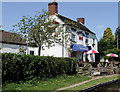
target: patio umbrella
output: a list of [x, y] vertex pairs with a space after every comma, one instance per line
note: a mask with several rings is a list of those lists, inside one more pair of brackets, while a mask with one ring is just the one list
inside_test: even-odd
[[114, 57], [118, 57], [119, 56], [113, 53], [109, 53], [111, 54], [107, 54], [106, 56]]
[[86, 54], [90, 54], [95, 53], [99, 53], [99, 52], [94, 50], [90, 50], [84, 53]]

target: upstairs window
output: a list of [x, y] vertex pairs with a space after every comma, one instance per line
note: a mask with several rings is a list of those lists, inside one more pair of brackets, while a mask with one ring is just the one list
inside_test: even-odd
[[79, 40], [83, 40], [83, 37], [79, 36]]
[[69, 33], [73, 31], [69, 28], [68, 28], [67, 32], [69, 32]]
[[79, 33], [79, 40], [83, 40], [83, 34]]
[[88, 43], [88, 39], [86, 39], [85, 41], [86, 45]]
[[85, 32], [85, 37], [88, 38], [89, 33]]
[[71, 37], [72, 41], [75, 41], [75, 36], [72, 32]]
[[85, 36], [86, 38], [85, 43], [88, 44], [88, 37], [89, 33], [85, 32]]
[[95, 39], [93, 39], [93, 43], [92, 45], [94, 48], [95, 44]]

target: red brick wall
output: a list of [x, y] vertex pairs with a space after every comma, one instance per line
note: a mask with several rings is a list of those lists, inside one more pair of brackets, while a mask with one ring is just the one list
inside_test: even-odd
[[83, 24], [84, 24], [85, 19], [83, 18], [77, 18], [77, 22], [81, 23], [80, 22]]
[[50, 14], [51, 15], [55, 15], [53, 14], [58, 13], [58, 3], [56, 2], [51, 2], [53, 3], [49, 3], [48, 6], [48, 10]]

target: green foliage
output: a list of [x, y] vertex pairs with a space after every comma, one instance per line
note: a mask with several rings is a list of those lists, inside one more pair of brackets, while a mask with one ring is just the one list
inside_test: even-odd
[[38, 53], [40, 57], [41, 49], [44, 49], [44, 47], [48, 47], [49, 48], [55, 46], [55, 43], [62, 44], [64, 43], [67, 44], [69, 40], [69, 36], [66, 29], [65, 31], [62, 26], [58, 23], [59, 24], [55, 24], [56, 19], [52, 19], [49, 15], [50, 14], [46, 11], [44, 10], [40, 12], [36, 12], [35, 16], [34, 17], [28, 16], [22, 16], [24, 17], [20, 20], [21, 21], [12, 27], [14, 27], [12, 31], [14, 31], [18, 33], [30, 43], [30, 42], [34, 42], [37, 46], [39, 48]]
[[99, 53], [104, 54], [106, 54], [104, 52], [110, 49], [113, 49], [114, 48], [114, 44], [113, 46], [114, 41], [110, 40], [107, 41], [102, 38], [102, 40], [101, 38], [99, 42], [98, 43], [98, 49]]
[[1, 29], [0, 30], [1, 31], [3, 32], [5, 30]]
[[33, 47], [37, 47], [36, 43], [31, 43], [31, 41], [28, 45], [28, 46]]
[[3, 47], [0, 47], [0, 51], [2, 48]]
[[117, 48], [117, 39], [118, 41], [118, 47], [120, 50], [120, 26], [116, 29], [115, 36], [115, 44], [114, 42], [115, 48]]
[[104, 29], [103, 39], [106, 41], [110, 41], [110, 40], [114, 41], [114, 34], [113, 36], [111, 28], [108, 27], [105, 31]]
[[99, 53], [104, 54], [104, 51], [108, 50], [107, 49], [107, 43], [104, 39], [100, 39], [100, 41], [98, 43], [98, 49]]
[[4, 53], [2, 55], [2, 64], [3, 62], [2, 67], [3, 65], [2, 77], [3, 83], [8, 82], [13, 82], [22, 81], [24, 82], [28, 80], [34, 79], [34, 78], [39, 80], [43, 80], [45, 79], [54, 77], [58, 75], [65, 74], [72, 74], [76, 73], [76, 59], [74, 58], [63, 58], [47, 56], [37, 56], [20, 54]]
[[19, 48], [19, 52], [22, 53], [24, 53], [24, 48]]
[[120, 61], [120, 49], [114, 48], [115, 49], [110, 49], [106, 51], [105, 50], [105, 55], [110, 54], [108, 53], [113, 53], [118, 55], [118, 57], [114, 57], [104, 56], [105, 61], [107, 58], [109, 60]]
[[114, 47], [114, 34], [113, 36], [112, 31], [109, 27], [105, 30], [104, 31], [103, 38], [99, 40], [101, 41], [98, 42], [98, 51], [101, 53], [99, 54], [104, 54], [104, 51], [107, 51], [109, 49], [113, 49]]

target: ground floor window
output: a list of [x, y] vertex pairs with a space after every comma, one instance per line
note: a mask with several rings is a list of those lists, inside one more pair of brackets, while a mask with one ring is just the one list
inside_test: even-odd
[[91, 46], [87, 46], [89, 50], [91, 50]]
[[34, 55], [34, 51], [30, 51], [30, 55]]

